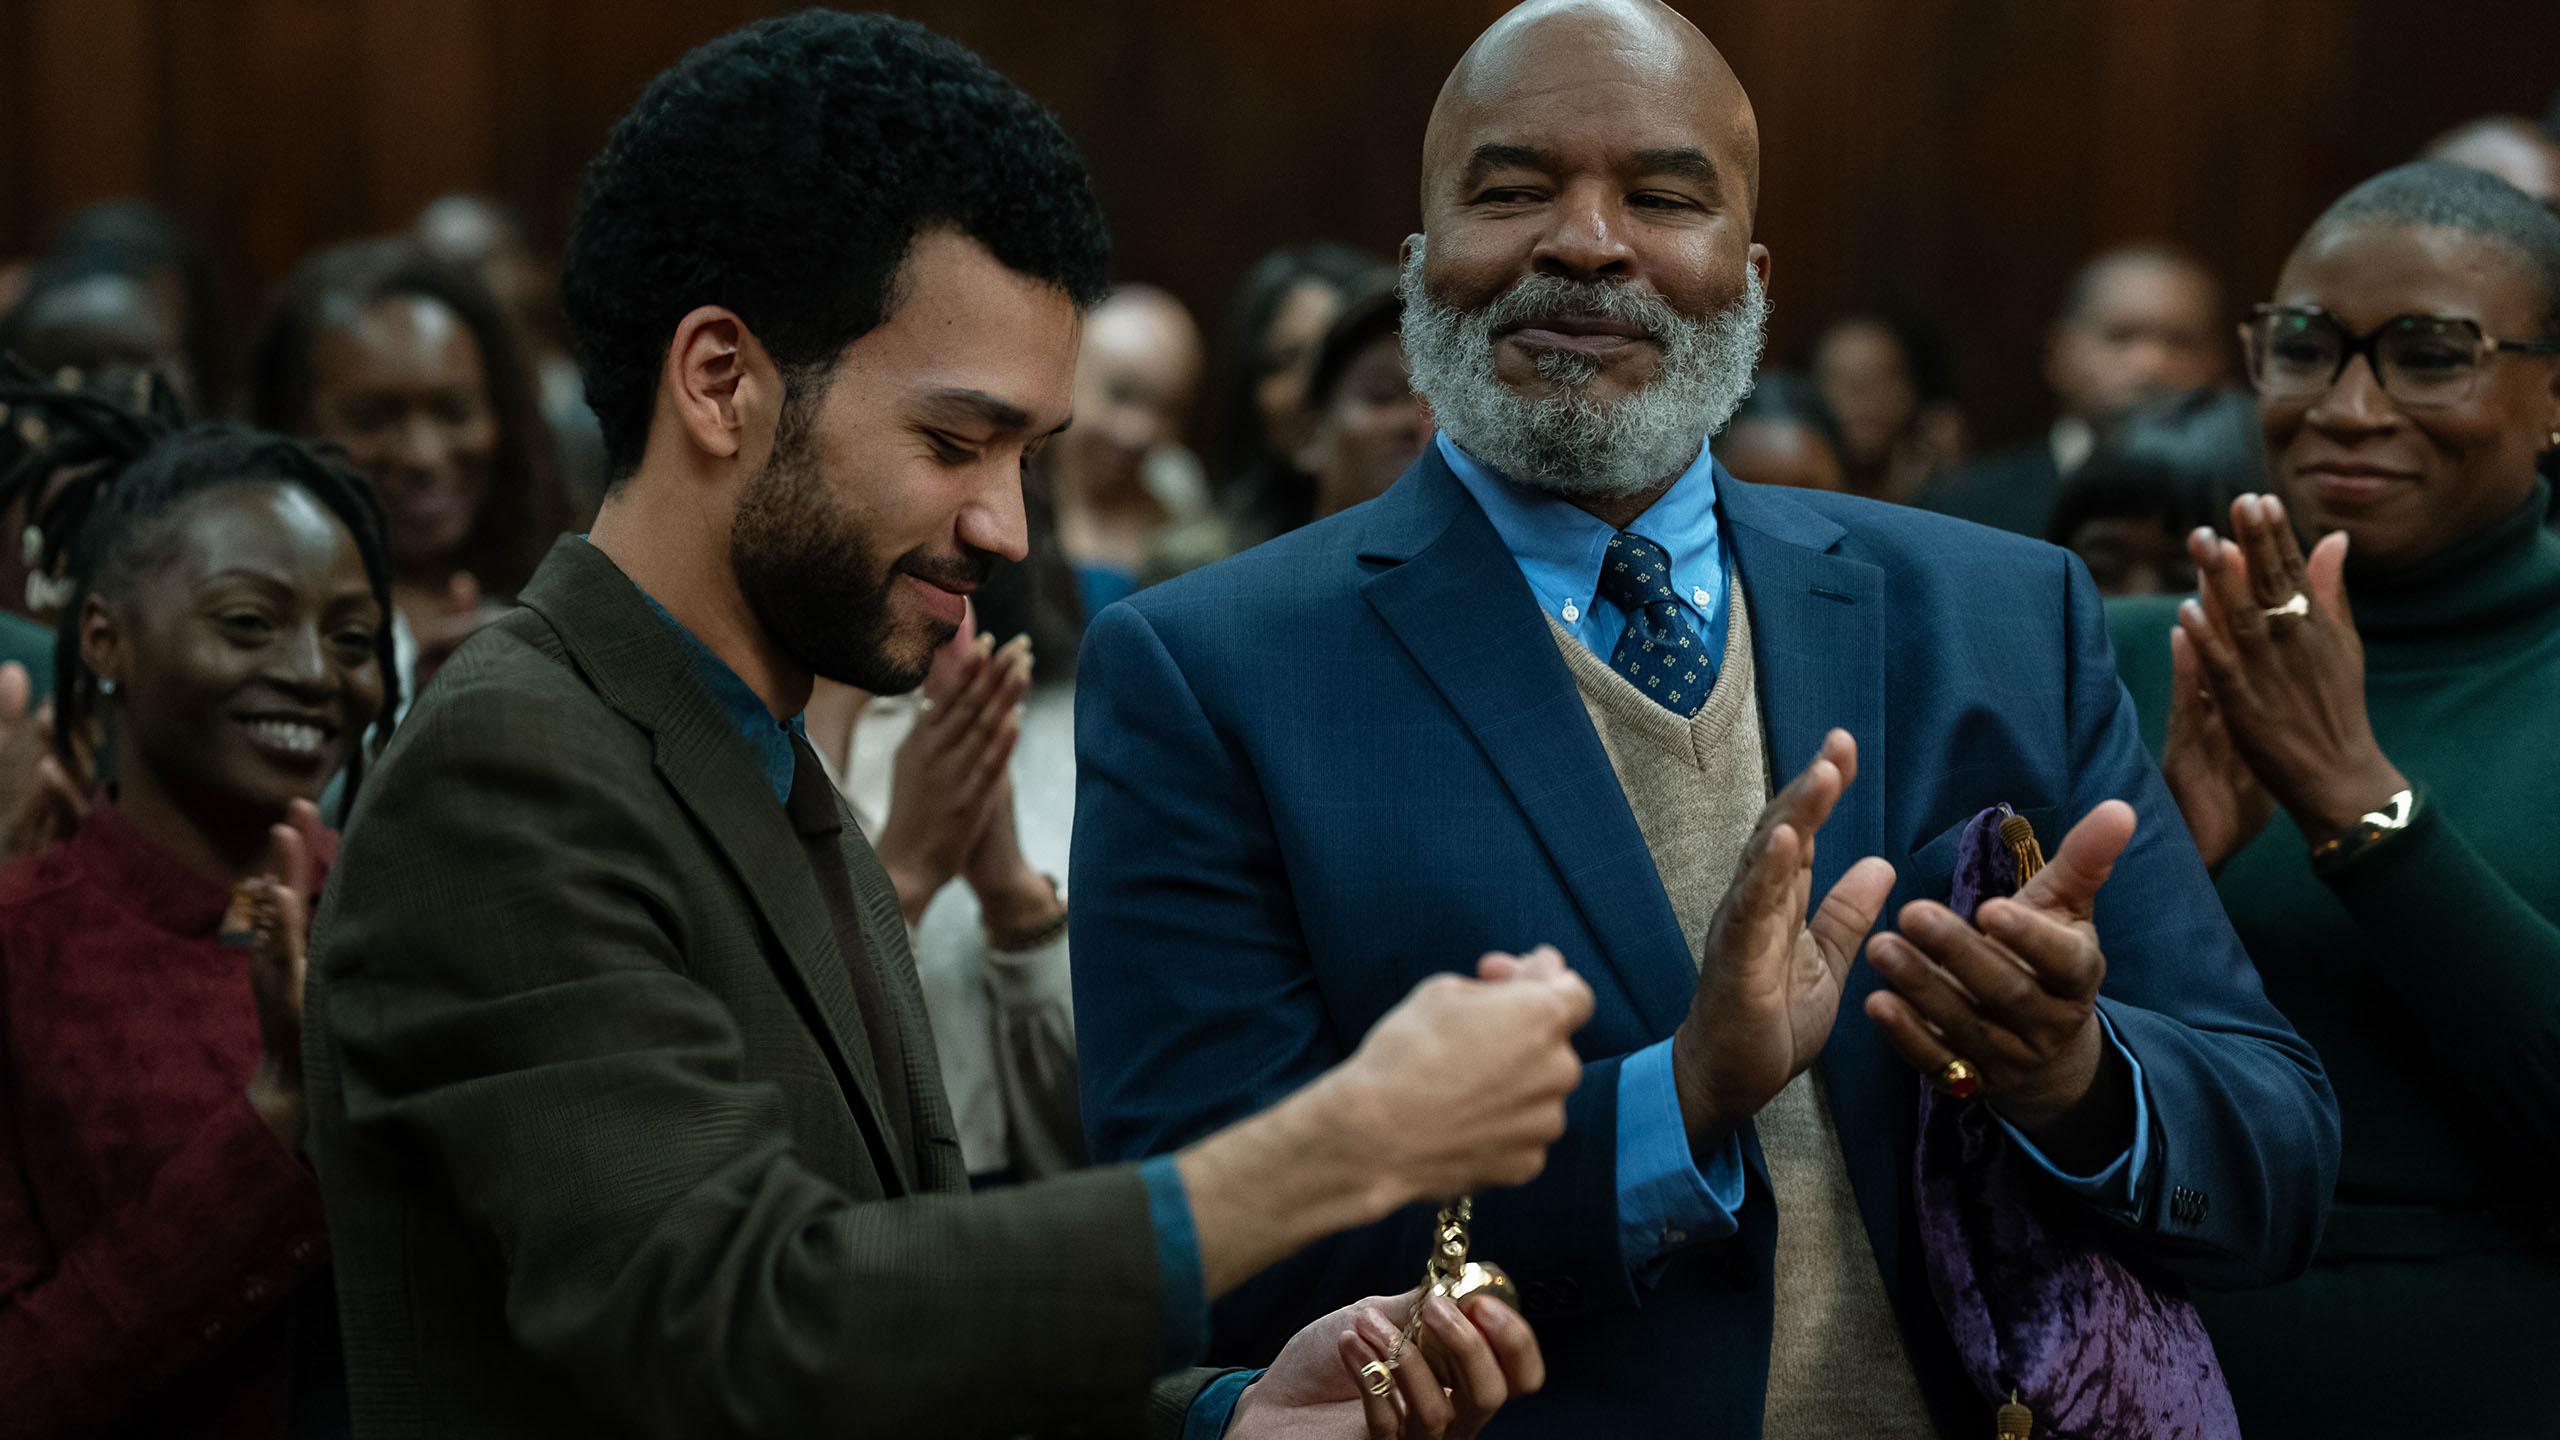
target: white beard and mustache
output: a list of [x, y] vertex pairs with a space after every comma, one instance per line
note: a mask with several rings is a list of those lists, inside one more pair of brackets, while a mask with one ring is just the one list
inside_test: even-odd
[[[1687, 320], [1657, 294], [1624, 282], [1589, 282], [1533, 273], [1476, 312], [1438, 306], [1423, 289], [1424, 240], [1417, 236], [1399, 278], [1404, 345], [1414, 390], [1428, 401], [1440, 426], [1452, 440], [1514, 481], [1570, 499], [1616, 499], [1639, 494], [1686, 469], [1708, 437], [1720, 431], [1751, 389], [1765, 336], [1769, 303], [1756, 271], [1747, 269], [1744, 293], [1730, 308], [1704, 321]], [[1569, 351], [1544, 351], [1535, 358], [1538, 371], [1553, 389], [1535, 401], [1514, 392], [1495, 375], [1495, 337], [1522, 322], [1566, 316], [1630, 323], [1642, 327], [1660, 349], [1659, 369], [1649, 385], [1613, 402], [1594, 399], [1587, 388], [1600, 371], [1596, 359]]]

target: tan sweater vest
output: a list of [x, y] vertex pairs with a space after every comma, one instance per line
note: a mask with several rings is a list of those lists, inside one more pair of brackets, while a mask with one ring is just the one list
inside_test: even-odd
[[[1773, 1278], [1775, 1311], [1764, 1434], [1770, 1440], [1853, 1440], [1927, 1436], [1934, 1433], [1854, 1200], [1827, 1096], [1810, 1070], [1761, 1111], [1755, 1122], [1772, 1180], [1778, 1220]], [[1722, 670], [1706, 705], [1686, 720], [1644, 695], [1550, 616], [1550, 626], [1658, 870], [1693, 959], [1699, 964], [1710, 923], [1771, 792], [1747, 605], [1738, 580], [1729, 589], [1732, 610]]]

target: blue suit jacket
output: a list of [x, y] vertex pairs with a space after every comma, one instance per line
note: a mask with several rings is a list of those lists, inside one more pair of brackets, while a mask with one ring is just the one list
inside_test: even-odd
[[[1344, 1057], [1381, 1015], [1431, 972], [1469, 969], [1480, 952], [1556, 943], [1597, 992], [1566, 1135], [1534, 1184], [1477, 1198], [1477, 1251], [1519, 1278], [1552, 1368], [1549, 1388], [1505, 1416], [1509, 1433], [1582, 1437], [1678, 1423], [1683, 1434], [1758, 1435], [1771, 1324], [1774, 1209], [1756, 1140], [1738, 1235], [1678, 1251], [1639, 1283], [1620, 1259], [1615, 1171], [1619, 1058], [1674, 1031], [1691, 1003], [1696, 971], [1653, 863], [1552, 636], [1510, 553], [1433, 448], [1381, 499], [1109, 608], [1093, 624], [1079, 671], [1080, 786], [1072, 876], [1076, 1003], [1086, 1121], [1097, 1160], [1159, 1154], [1269, 1104]], [[2061, 550], [1944, 518], [1834, 495], [1753, 487], [1718, 473], [1723, 532], [1750, 605], [1772, 775], [1782, 781], [1808, 763], [1831, 725], [1857, 737], [1861, 772], [1820, 837], [1817, 896], [1860, 854], [1883, 854], [1901, 875], [1893, 903], [1946, 893], [1958, 830], [1985, 805], [2013, 803], [2050, 843], [2104, 797], [2130, 800], [2142, 824], [2100, 901], [2108, 1018], [2143, 1066], [2154, 1134], [2135, 1218], [2114, 1224], [2125, 1252], [2187, 1280], [2247, 1285], [2292, 1276], [2309, 1261], [2335, 1175], [2339, 1120], [2316, 1056], [2266, 1000], [2137, 732], [2086, 572]], [[1987, 1412], [1967, 1394], [1922, 1272], [1907, 1200], [1918, 1082], [1860, 1010], [1877, 977], [1858, 965], [1821, 1061], [1859, 1207], [1916, 1365], [1944, 1424], [1987, 1427]], [[1426, 1255], [1425, 1210], [1319, 1245], [1230, 1295], [1215, 1309], [1213, 1359], [1267, 1359], [1298, 1325], [1349, 1299], [1412, 1286]]]

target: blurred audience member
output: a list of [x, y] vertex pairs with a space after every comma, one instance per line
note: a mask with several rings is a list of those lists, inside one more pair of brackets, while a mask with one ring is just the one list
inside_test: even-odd
[[1083, 609], [1088, 616], [1137, 589], [1167, 526], [1201, 513], [1207, 505], [1181, 443], [1201, 379], [1202, 341], [1195, 321], [1176, 298], [1149, 285], [1120, 286], [1086, 318], [1075, 378], [1074, 423], [1046, 447], [1043, 467], [1055, 494], [1061, 545], [1077, 575]]
[[355, 781], [390, 690], [388, 567], [379, 512], [363, 477], [281, 437], [218, 424], [171, 433], [89, 397], [44, 398], [19, 385], [9, 397], [52, 418], [57, 453], [17, 479], [76, 470], [45, 543], [67, 553], [73, 607], [60, 656], [60, 734], [68, 740], [96, 710], [117, 738], [115, 777], [66, 841], [0, 872], [0, 1325], [0, 1426], [13, 1434], [259, 1437], [344, 1432], [319, 1190], [304, 1163], [300, 1028], [304, 898], [334, 849], [311, 803], [342, 769]]
[[568, 521], [523, 345], [485, 288], [469, 272], [436, 260], [407, 239], [383, 239], [343, 245], [308, 257], [288, 278], [253, 341], [248, 384], [252, 418], [260, 425], [336, 445], [373, 478], [387, 515], [404, 689], [415, 694], [447, 656], [512, 598]]
[[2235, 497], [2261, 487], [2263, 471], [2256, 405], [2246, 393], [2215, 387], [2141, 405], [2111, 426], [2089, 459], [2066, 482], [2049, 519], [2046, 538], [2075, 552], [2085, 562], [2102, 596], [2188, 594], [2195, 589], [2196, 571], [2186, 548], [2194, 530], [2217, 526]]
[[473, 271], [513, 319], [533, 356], [542, 411], [559, 454], [558, 474], [579, 525], [594, 514], [606, 485], [606, 468], [601, 426], [585, 402], [583, 383], [567, 342], [555, 268], [544, 261], [522, 216], [506, 205], [483, 196], [452, 194], [429, 203], [413, 228], [419, 243], [438, 258]]
[[1961, 461], [1967, 444], [1966, 427], [1952, 401], [1943, 347], [1934, 333], [1910, 318], [1877, 313], [1854, 316], [1832, 325], [1814, 344], [1810, 369], [1838, 429], [1844, 487], [1852, 493], [1903, 503], [1913, 499], [1932, 475]]
[[2250, 330], [2249, 355], [2275, 497], [2244, 496], [2231, 507], [2233, 541], [2196, 533], [2201, 600], [2119, 602], [2111, 612], [2117, 657], [2176, 800], [2272, 998], [2323, 1056], [2345, 1126], [2337, 1203], [2309, 1273], [2275, 1290], [2196, 1296], [2252, 1440], [2352, 1435], [2546, 1435], [2560, 1410], [2560, 1368], [2550, 1364], [2550, 1321], [2560, 1314], [2560, 1228], [2554, 1228], [2554, 1156], [2560, 1156], [2560, 873], [2550, 839], [2560, 791], [2549, 718], [2560, 711], [2560, 538], [2546, 531], [2535, 457], [2560, 426], [2560, 220], [2502, 181], [2465, 167], [2427, 161], [2369, 180], [2328, 209], [2295, 249]]
[[1985, 458], [1933, 481], [1917, 501], [1924, 507], [2023, 534], [2042, 536], [2063, 480], [2088, 458], [2104, 425], [2144, 401], [2215, 384], [2227, 373], [2228, 337], [2220, 287], [2199, 262], [2179, 251], [2148, 245], [2115, 249], [2092, 260], [2076, 276], [2048, 342], [2045, 375], [2062, 411], [2044, 438]]
[[1392, 287], [1362, 295], [1343, 310], [1323, 338], [1308, 376], [1305, 399], [1311, 431], [1294, 456], [1296, 467], [1314, 480], [1314, 519], [1334, 514], [1385, 492], [1422, 451], [1433, 430], [1428, 407], [1413, 393], [1399, 335], [1402, 305]]
[[1027, 555], [1021, 564], [997, 564], [974, 596], [970, 621], [937, 654], [919, 695], [876, 696], [820, 678], [805, 714], [808, 738], [871, 836], [909, 921], [917, 970], [965, 1163], [976, 1187], [1035, 1180], [1083, 1166], [1064, 900], [1052, 880], [1067, 864], [1074, 798], [1073, 680], [1082, 624], [1073, 572], [1058, 547], [1054, 511], [1039, 485], [1025, 486]]
[[182, 396], [197, 413], [220, 413], [231, 400], [236, 341], [212, 253], [193, 229], [159, 206], [140, 200], [126, 199], [93, 204], [73, 213], [54, 234], [49, 254], [92, 269], [126, 275], [143, 282], [186, 359], [186, 376], [171, 375]]
[[2438, 137], [2426, 148], [2425, 156], [2493, 174], [2547, 207], [2560, 207], [2560, 143], [2536, 122], [2519, 116], [2493, 115], [2472, 120]]
[[1257, 261], [1239, 286], [1221, 332], [1217, 361], [1215, 430], [1210, 466], [1227, 522], [1216, 530], [1222, 546], [1188, 559], [1187, 568], [1289, 531], [1315, 518], [1314, 479], [1299, 468], [1295, 458], [1312, 428], [1305, 392], [1322, 339], [1349, 299], [1392, 282], [1392, 271], [1379, 259], [1335, 243], [1274, 250]]
[[[34, 266], [21, 301], [0, 317], [0, 356], [14, 357], [33, 377], [130, 407], [149, 408], [155, 374], [181, 401], [193, 392], [195, 363], [187, 351], [185, 328], [162, 288], [102, 254], [83, 252], [55, 256]], [[60, 600], [44, 579], [34, 579], [20, 538], [27, 522], [23, 503], [0, 512], [0, 593], [0, 658], [19, 660], [30, 668], [39, 701], [51, 682], [50, 648]], [[4, 471], [45, 439], [47, 420], [31, 410], [0, 417], [0, 471]]]
[[146, 376], [157, 373], [192, 407], [197, 398], [195, 362], [189, 352], [183, 321], [154, 282], [92, 253], [51, 256], [31, 269], [24, 295], [0, 322], [0, 352], [13, 354], [41, 377], [138, 406], [145, 401]]
[[1835, 491], [1848, 488], [1841, 456], [1842, 436], [1817, 384], [1793, 372], [1773, 371], [1760, 374], [1753, 388], [1712, 446], [1716, 459], [1731, 475], [1750, 483]]
[[809, 736], [875, 844], [905, 911], [945, 1086], [973, 1186], [1008, 1184], [1063, 1173], [1086, 1163], [1078, 1106], [1065, 902], [1052, 876], [1065, 872], [1074, 793], [1072, 688], [1054, 685], [1033, 689], [1035, 649], [1027, 631], [996, 646], [994, 634], [965, 626], [938, 652], [919, 696], [876, 697], [822, 680], [807, 712]]

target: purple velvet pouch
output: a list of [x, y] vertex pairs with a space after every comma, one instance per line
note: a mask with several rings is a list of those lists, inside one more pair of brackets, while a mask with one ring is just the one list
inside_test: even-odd
[[[2016, 1396], [2033, 1414], [2033, 1436], [2058, 1440], [2237, 1440], [2236, 1416], [2209, 1337], [2190, 1301], [2153, 1285], [2111, 1253], [2100, 1224], [2019, 1154], [1986, 1106], [1956, 1100], [1923, 1086], [1915, 1161], [1916, 1212], [1930, 1281], [1970, 1380], [1994, 1406]], [[2005, 804], [1975, 816], [1960, 837], [1949, 905], [1969, 921], [1980, 901], [2016, 892], [2018, 863], [1999, 831], [2012, 810]]]

